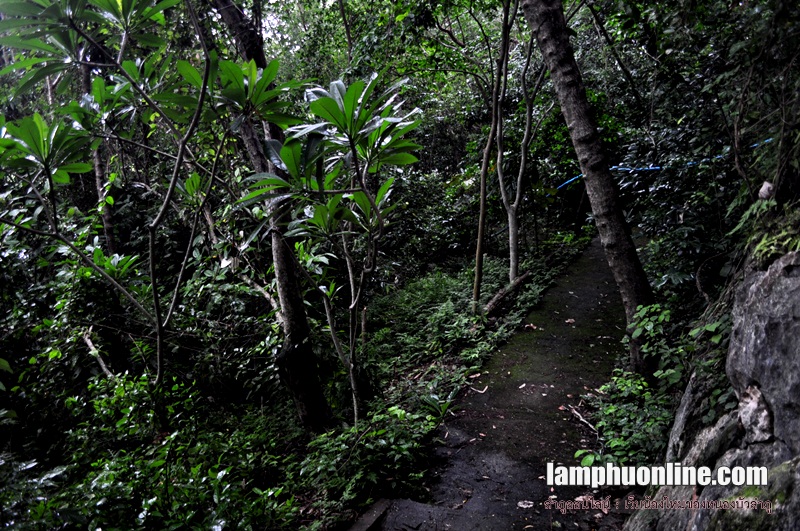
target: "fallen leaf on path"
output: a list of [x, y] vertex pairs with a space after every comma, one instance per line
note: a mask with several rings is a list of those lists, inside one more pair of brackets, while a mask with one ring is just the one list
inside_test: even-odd
[[562, 411], [566, 410], [567, 408], [565, 406], [561, 405], [558, 409]]
[[572, 318], [565, 320], [565, 323], [569, 324], [573, 324], [575, 323], [575, 319], [570, 319]]
[[524, 388], [526, 385], [526, 383], [524, 383], [520, 385], [519, 388], [520, 389]]
[[475, 373], [477, 374], [470, 375], [469, 378], [472, 379], [477, 378], [481, 376], [481, 373]]
[[526, 500], [522, 500], [517, 503], [517, 507], [524, 509], [529, 509], [535, 506], [535, 503], [532, 501]]
[[481, 437], [484, 437], [487, 436], [483, 433], [479, 433], [480, 438]]

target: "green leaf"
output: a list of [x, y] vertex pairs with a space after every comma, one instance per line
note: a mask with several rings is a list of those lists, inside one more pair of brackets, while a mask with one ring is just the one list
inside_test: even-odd
[[0, 3], [0, 11], [4, 16], [35, 17], [41, 15], [44, 9], [41, 5], [31, 2], [3, 1], [5, 2]]
[[194, 196], [200, 188], [201, 180], [200, 176], [197, 172], [193, 172], [189, 179], [186, 180], [185, 185], [185, 190], [188, 195]]
[[156, 15], [161, 13], [168, 9], [177, 5], [182, 2], [180, 0], [164, 0], [153, 7], [146, 10], [142, 13], [142, 18], [152, 18]]
[[202, 87], [202, 76], [196, 68], [187, 61], [183, 60], [179, 60], [177, 63], [177, 68], [178, 72], [189, 84], [198, 89]]
[[87, 173], [93, 169], [92, 165], [88, 163], [69, 163], [71, 164], [66, 164], [59, 167], [59, 170], [71, 173]]
[[332, 99], [334, 99], [338, 106], [343, 109], [344, 105], [343, 101], [347, 90], [346, 86], [341, 79], [331, 82], [330, 87], [329, 94]]
[[139, 45], [152, 48], [159, 48], [165, 46], [167, 42], [162, 38], [154, 34], [150, 33], [135, 33], [133, 37]]
[[351, 84], [348, 88], [343, 98], [343, 107], [344, 115], [351, 127], [356, 122], [356, 106], [363, 91], [365, 86], [364, 82], [359, 80]]
[[298, 141], [285, 144], [281, 149], [280, 154], [282, 160], [286, 166], [288, 172], [292, 177], [297, 178], [304, 176], [305, 169], [302, 165], [302, 144]]
[[[57, 48], [39, 39], [31, 38], [24, 38], [10, 36], [0, 38], [0, 45], [12, 48], [33, 51], [38, 51], [53, 55], [57, 55], [59, 51]], [[0, 32], [15, 27], [26, 25], [32, 25], [35, 23], [28, 20], [4, 20], [0, 22]]]
[[70, 183], [70, 178], [68, 173], [64, 171], [59, 169], [53, 173], [52, 178], [53, 182], [56, 184], [66, 185]]
[[324, 97], [311, 102], [310, 107], [311, 111], [317, 116], [333, 124], [343, 132], [347, 130], [346, 125], [345, 118], [337, 103], [334, 99], [328, 97]]
[[292, 186], [288, 182], [272, 174], [266, 173], [261, 173], [253, 176], [257, 178], [261, 177], [265, 177], [254, 184], [251, 188], [253, 191], [237, 202], [241, 203], [282, 188], [288, 189]]
[[17, 70], [26, 69], [30, 67], [53, 59], [48, 58], [35, 57], [13, 62], [1, 70], [0, 71], [0, 76], [5, 75], [9, 73]]
[[26, 93], [41, 82], [43, 80], [49, 76], [55, 75], [69, 68], [69, 65], [60, 62], [52, 64], [48, 64], [32, 70], [27, 73], [20, 81], [19, 85], [15, 88], [15, 95], [19, 96]]
[[376, 195], [375, 200], [376, 205], [380, 206], [384, 199], [384, 198], [394, 182], [394, 178], [389, 178], [382, 184], [378, 191]]
[[219, 64], [219, 72], [224, 85], [229, 85], [234, 89], [241, 92], [242, 94], [246, 94], [246, 88], [244, 82], [244, 76], [242, 68], [233, 62], [228, 60], [222, 60]]
[[282, 128], [285, 128], [292, 125], [301, 124], [303, 120], [295, 116], [287, 114], [279, 113], [271, 113], [267, 112], [262, 115], [263, 120], [277, 125]]
[[395, 153], [385, 157], [381, 157], [380, 161], [382, 164], [403, 165], [413, 164], [419, 160], [417, 157], [409, 153]]
[[349, 195], [349, 196], [358, 206], [367, 220], [371, 217], [371, 205], [366, 195], [363, 191], [359, 191], [354, 193]]
[[153, 100], [158, 102], [171, 103], [184, 107], [194, 109], [196, 106], [198, 101], [196, 97], [187, 95], [170, 92], [162, 92], [164, 93], [159, 93], [152, 96]]
[[318, 124], [302, 125], [304, 126], [292, 127], [285, 132], [292, 137], [290, 138], [298, 138], [312, 132], [318, 132], [324, 134], [328, 126], [328, 123], [316, 123]]
[[255, 61], [251, 59], [251, 60], [244, 64], [243, 69], [243, 75], [247, 76], [246, 84], [251, 94], [255, 88], [258, 80], [258, 70], [255, 64]]

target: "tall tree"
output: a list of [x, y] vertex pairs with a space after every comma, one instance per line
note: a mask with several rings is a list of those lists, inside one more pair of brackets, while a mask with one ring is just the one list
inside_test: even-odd
[[[603, 247], [621, 294], [629, 327], [633, 324], [637, 306], [650, 304], [653, 298], [651, 288], [638, 256], [619, 202], [617, 190], [598, 132], [597, 124], [590, 107], [581, 75], [570, 42], [561, 0], [522, 0], [522, 8], [526, 19], [532, 28], [553, 82], [585, 180], [587, 192]], [[642, 358], [636, 345], [632, 341], [631, 354], [631, 367], [642, 374], [651, 374], [658, 365], [658, 360]]]
[[[296, 260], [284, 237], [280, 222], [285, 205], [274, 199], [271, 204], [272, 220], [270, 228], [272, 255], [280, 307], [281, 324], [284, 334], [284, 344], [276, 359], [282, 382], [290, 391], [302, 422], [311, 429], [321, 429], [329, 423], [331, 415], [323, 393], [310, 338], [310, 329], [298, 280]], [[228, 0], [214, 0], [213, 5], [230, 31], [239, 51], [245, 60], [253, 60], [258, 68], [267, 68], [267, 62], [260, 34], [239, 6]], [[275, 173], [276, 169], [270, 162], [263, 148], [264, 144], [252, 120], [245, 116], [239, 130], [252, 166], [256, 172]], [[264, 131], [272, 137], [280, 135], [280, 129], [268, 126]]]

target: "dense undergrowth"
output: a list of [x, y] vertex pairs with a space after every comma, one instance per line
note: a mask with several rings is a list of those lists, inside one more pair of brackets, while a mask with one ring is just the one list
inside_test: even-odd
[[[343, 419], [337, 429], [310, 436], [298, 426], [291, 403], [276, 382], [271, 368], [258, 375], [247, 371], [247, 388], [259, 390], [262, 403], [217, 401], [207, 385], [183, 375], [154, 390], [145, 377], [124, 373], [90, 378], [86, 391], [62, 397], [68, 418], [60, 419], [66, 430], [62, 440], [50, 447], [41, 440], [39, 458], [22, 460], [10, 453], [2, 455], [0, 504], [3, 525], [21, 529], [79, 527], [141, 529], [214, 528], [261, 529], [334, 528], [352, 518], [360, 508], [379, 497], [418, 494], [427, 467], [426, 450], [435, 429], [447, 413], [458, 390], [492, 350], [516, 329], [524, 314], [554, 277], [582, 248], [589, 239], [559, 234], [541, 248], [543, 252], [523, 264], [533, 275], [501, 317], [475, 318], [470, 310], [471, 276], [468, 270], [450, 274], [436, 271], [376, 298], [370, 307], [371, 332], [366, 347], [366, 367], [380, 384], [380, 395], [370, 403], [369, 415], [355, 426]], [[502, 260], [490, 258], [486, 264], [485, 299], [504, 285], [508, 267]], [[234, 363], [217, 369], [216, 378], [237, 378]], [[40, 366], [61, 361], [55, 358], [30, 361]], [[334, 387], [328, 390], [333, 398], [339, 391]]]

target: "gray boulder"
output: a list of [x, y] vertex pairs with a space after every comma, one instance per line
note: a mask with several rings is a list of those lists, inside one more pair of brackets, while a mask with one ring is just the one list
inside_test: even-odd
[[[695, 376], [690, 382], [678, 411], [668, 447], [668, 459], [685, 465], [708, 466], [716, 470], [720, 467], [746, 466], [767, 467], [768, 479], [766, 486], [750, 486], [660, 487], [650, 499], [689, 500], [697, 505], [692, 510], [656, 509], [639, 510], [626, 522], [625, 529], [631, 531], [684, 529], [689, 530], [795, 530], [800, 522], [800, 372], [800, 253], [790, 253], [777, 261], [765, 272], [752, 272], [746, 278], [737, 296], [733, 312], [733, 329], [727, 360], [726, 372], [739, 400], [738, 408], [724, 416], [713, 426], [699, 431], [695, 436], [687, 432], [686, 427], [693, 424], [693, 416], [702, 397]], [[731, 502], [736, 508], [707, 508], [708, 502]], [[754, 501], [769, 502], [769, 510], [745, 508]]]

